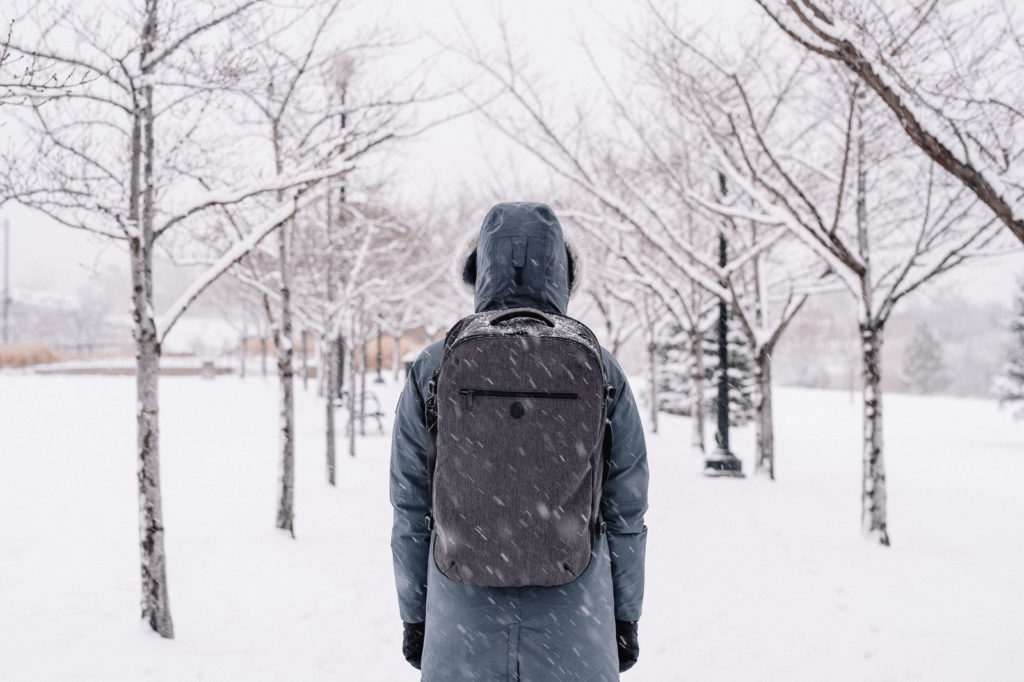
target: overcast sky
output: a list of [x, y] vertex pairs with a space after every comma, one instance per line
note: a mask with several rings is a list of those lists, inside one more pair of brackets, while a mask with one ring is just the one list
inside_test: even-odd
[[[363, 3], [354, 11], [360, 21], [378, 20], [396, 26], [408, 36], [423, 31], [431, 35], [407, 45], [397, 59], [411, 64], [439, 48], [434, 40], [455, 40], [462, 24], [485, 45], [497, 37], [497, 17], [504, 15], [514, 38], [551, 85], [565, 91], [598, 86], [577, 44], [582, 33], [592, 45], [607, 46], [608, 55], [613, 55], [617, 34], [643, 10], [643, 2], [608, 0], [573, 2], [554, 0], [385, 0]], [[119, 247], [97, 237], [59, 227], [41, 215], [10, 206], [2, 214], [11, 220], [11, 286], [16, 290], [48, 290], [72, 297], [104, 268], [117, 268], [127, 278], [126, 258]], [[460, 119], [436, 128], [402, 152], [402, 182], [408, 183], [412, 193], [444, 192], [488, 171], [483, 157], [500, 153], [508, 143], [471, 119]], [[961, 291], [967, 298], [1009, 304], [1016, 277], [1024, 274], [1024, 250], [1013, 255], [979, 263], [946, 277], [936, 291], [951, 287]], [[739, 28], [757, 15], [752, 0], [718, 0], [714, 3], [694, 0], [680, 0], [680, 11], [724, 41], [738, 41]], [[480, 206], [480, 218], [488, 207]]]

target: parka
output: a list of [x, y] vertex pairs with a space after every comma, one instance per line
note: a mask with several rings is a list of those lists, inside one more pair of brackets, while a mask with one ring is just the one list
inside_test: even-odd
[[[429, 380], [440, 364], [443, 340], [427, 345], [412, 365], [396, 409], [390, 464], [390, 498], [394, 511], [391, 546], [401, 620], [408, 623], [426, 623], [421, 666], [423, 682], [467, 680], [534, 682], [578, 680], [619, 680], [614, 620], [638, 621], [642, 611], [649, 475], [644, 435], [636, 402], [622, 369], [607, 348], [601, 349], [606, 377], [616, 391], [606, 410], [613, 430], [610, 472], [603, 490], [601, 512], [607, 531], [596, 538], [590, 565], [578, 579], [563, 586], [507, 588], [469, 586], [451, 580], [439, 571], [433, 559], [432, 535], [424, 520], [430, 510], [426, 462], [427, 433], [424, 412]], [[551, 209], [542, 203], [499, 203], [489, 211], [462, 269], [463, 280], [474, 287], [476, 312], [526, 306], [566, 316], [570, 293], [578, 282], [581, 259], [573, 245], [567, 246], [561, 226]]]

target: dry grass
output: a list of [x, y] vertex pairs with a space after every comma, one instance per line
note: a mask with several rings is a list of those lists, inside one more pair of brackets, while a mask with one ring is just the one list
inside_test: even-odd
[[9, 367], [18, 368], [59, 361], [65, 359], [50, 348], [40, 344], [12, 344], [10, 345], [0, 345], [0, 367]]

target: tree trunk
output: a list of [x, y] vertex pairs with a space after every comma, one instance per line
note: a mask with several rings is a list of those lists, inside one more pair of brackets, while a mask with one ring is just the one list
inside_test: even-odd
[[268, 357], [266, 337], [265, 333], [260, 337], [261, 361], [261, 372], [263, 377], [267, 378], [267, 357]]
[[[278, 246], [280, 285], [280, 323], [275, 329], [275, 343], [277, 350], [277, 361], [281, 400], [279, 417], [281, 466], [280, 479], [281, 494], [278, 508], [277, 527], [288, 531], [294, 539], [294, 395], [293, 334], [290, 289], [291, 274], [290, 270], [291, 224], [287, 221], [278, 228]], [[272, 143], [274, 152], [275, 170], [279, 176], [283, 171], [279, 119], [272, 122]], [[285, 195], [280, 189], [277, 193], [277, 201], [282, 201]]]
[[691, 443], [692, 451], [696, 454], [702, 455], [706, 454], [705, 441], [705, 406], [704, 383], [703, 340], [698, 331], [690, 334], [690, 350], [692, 357], [691, 381], [692, 385], [692, 404], [691, 408], [692, 424], [692, 439]]
[[329, 361], [328, 350], [329, 346], [321, 339], [317, 344], [316, 348], [317, 372], [316, 376], [317, 382], [317, 395], [322, 398], [327, 392], [326, 372], [326, 366], [324, 362]]
[[[867, 168], [864, 162], [866, 139], [863, 122], [863, 106], [859, 101], [856, 110], [857, 158], [856, 217], [858, 249], [863, 263], [859, 328], [861, 337], [863, 392], [862, 513], [862, 527], [868, 537], [875, 538], [884, 546], [890, 546], [887, 524], [886, 491], [883, 449], [881, 390], [881, 353], [884, 319], [873, 314], [873, 287], [871, 255], [867, 219]], [[855, 92], [854, 96], [863, 99], [863, 93]]]
[[346, 378], [345, 364], [346, 362], [346, 346], [340, 333], [335, 341], [336, 377], [336, 383], [339, 393], [335, 396], [339, 401], [340, 406], [341, 393], [344, 389]]
[[366, 436], [366, 378], [368, 367], [366, 348], [366, 343], [361, 348], [360, 354], [361, 360], [360, 372], [359, 407], [359, 430], [360, 436]]
[[302, 370], [303, 390], [308, 390], [309, 367], [308, 358], [308, 334], [305, 328], [300, 333], [301, 343], [301, 354]]
[[400, 380], [401, 360], [401, 353], [400, 340], [401, 334], [398, 332], [392, 332], [393, 348], [392, 356], [393, 366], [393, 378], [396, 383]]
[[879, 322], [868, 317], [859, 324], [862, 342], [863, 400], [863, 464], [862, 517], [863, 529], [869, 537], [876, 538], [881, 545], [889, 546], [890, 542], [887, 528], [886, 483], [883, 453], [881, 374], [881, 351], [883, 328]]
[[246, 374], [247, 348], [247, 338], [244, 334], [241, 338], [240, 351], [240, 378], [245, 380]]
[[757, 453], [755, 460], [755, 473], [763, 470], [767, 472], [770, 479], [774, 481], [774, 436], [772, 390], [771, 347], [763, 347], [757, 355], [755, 371], [758, 389], [756, 401], [756, 431]]
[[658, 405], [657, 376], [656, 349], [656, 345], [653, 340], [647, 344], [650, 386], [649, 391], [650, 405], [651, 433], [658, 433]]
[[281, 291], [280, 325], [275, 331], [275, 344], [277, 348], [277, 362], [280, 390], [279, 438], [281, 462], [280, 473], [280, 495], [277, 518], [277, 527], [288, 531], [294, 539], [294, 398], [292, 328], [289, 284], [290, 285], [288, 242], [288, 222], [279, 227], [279, 248]]
[[142, 597], [141, 606], [142, 616], [154, 631], [167, 638], [173, 638], [173, 627], [168, 598], [160, 474], [158, 410], [159, 346], [157, 342], [157, 332], [150, 302], [151, 257], [136, 238], [132, 245], [132, 268], [136, 354], [138, 478]]
[[356, 393], [358, 378], [358, 373], [356, 363], [356, 347], [354, 341], [350, 341], [349, 346], [348, 370], [347, 374], [349, 378], [348, 384], [349, 388], [347, 397], [348, 419], [348, 427], [347, 432], [349, 439], [348, 449], [350, 457], [355, 457], [356, 451], [357, 418], [356, 397]]
[[[165, 638], [173, 638], [173, 624], [169, 606], [160, 479], [158, 382], [160, 348], [153, 306], [153, 269], [152, 265], [154, 204], [153, 177], [154, 112], [151, 73], [145, 72], [140, 94], [142, 107], [135, 112], [132, 139], [132, 176], [130, 180], [130, 214], [139, 232], [130, 240], [133, 292], [133, 313], [136, 360], [138, 476], [141, 571], [141, 615], [151, 628]], [[139, 64], [145, 64], [154, 48], [157, 28], [157, 0], [146, 0]]]
[[335, 435], [336, 431], [335, 424], [336, 398], [338, 390], [338, 374], [334, 354], [335, 344], [329, 339], [324, 339], [324, 351], [321, 355], [321, 365], [326, 383], [325, 407], [326, 439], [326, 454], [327, 478], [330, 485], [336, 486], [336, 446]]
[[[338, 354], [333, 346], [334, 340], [327, 337], [331, 326], [331, 315], [334, 311], [335, 285], [333, 270], [333, 263], [335, 258], [334, 239], [334, 224], [335, 218], [333, 204], [333, 183], [329, 180], [326, 184], [325, 202], [326, 218], [324, 224], [325, 236], [327, 244], [324, 281], [325, 285], [324, 297], [327, 304], [323, 322], [324, 336], [319, 356], [318, 375], [321, 391], [327, 391], [329, 409], [333, 409], [333, 404], [337, 397], [337, 387], [338, 373], [334, 365]], [[334, 382], [332, 391], [330, 380], [332, 374]], [[333, 431], [333, 412], [330, 427]], [[330, 448], [334, 447], [332, 442]]]

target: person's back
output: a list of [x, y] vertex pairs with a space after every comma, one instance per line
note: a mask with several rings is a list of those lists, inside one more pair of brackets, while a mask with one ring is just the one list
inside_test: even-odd
[[[601, 347], [605, 376], [615, 390], [606, 410], [614, 434], [608, 476], [600, 501], [605, 531], [595, 538], [591, 562], [579, 578], [558, 587], [479, 587], [456, 582], [439, 571], [432, 557], [433, 536], [424, 521], [431, 510], [426, 460], [427, 434], [423, 404], [429, 393], [428, 383], [440, 365], [443, 341], [429, 345], [414, 362], [397, 408], [391, 462], [391, 500], [395, 510], [392, 545], [401, 616], [406, 625], [405, 653], [410, 662], [421, 665], [424, 680], [613, 680], [636, 659], [636, 622], [640, 617], [643, 594], [648, 474], [645, 444], [638, 410], [624, 373], [610, 353]], [[490, 209], [474, 249], [464, 264], [463, 279], [475, 288], [476, 312], [524, 307], [565, 316], [572, 285], [578, 282], [579, 258], [572, 258], [552, 210], [541, 203], [505, 203]]]

